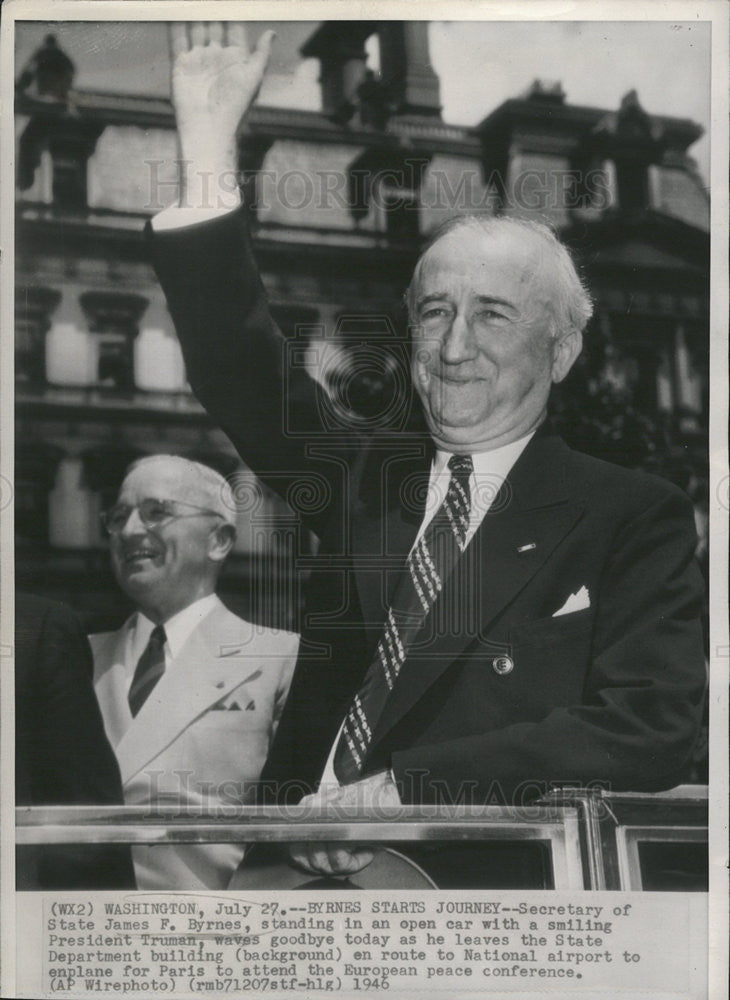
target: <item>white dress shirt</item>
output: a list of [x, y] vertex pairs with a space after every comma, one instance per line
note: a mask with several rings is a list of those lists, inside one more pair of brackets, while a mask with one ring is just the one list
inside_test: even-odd
[[[222, 603], [216, 594], [210, 594], [192, 603], [163, 623], [166, 639], [164, 647], [165, 669], [169, 669], [192, 632], [213, 609]], [[128, 633], [124, 659], [128, 680], [128, 688], [131, 686], [138, 661], [145, 649], [155, 625], [147, 616], [138, 610], [134, 623]]]
[[[470, 522], [466, 537], [467, 544], [471, 541], [517, 459], [533, 435], [534, 431], [522, 438], [494, 450], [472, 453], [473, 471], [469, 480], [471, 500]], [[447, 463], [454, 453], [437, 450], [430, 470], [429, 485], [424, 517], [414, 542], [414, 548], [445, 498], [451, 474]], [[469, 454], [466, 448], [458, 454]]]
[[230, 204], [225, 207], [217, 208], [188, 206], [182, 207], [175, 205], [171, 205], [157, 213], [151, 220], [152, 228], [158, 232], [180, 228], [214, 220], [237, 210], [241, 204], [240, 192], [237, 190], [230, 195]]

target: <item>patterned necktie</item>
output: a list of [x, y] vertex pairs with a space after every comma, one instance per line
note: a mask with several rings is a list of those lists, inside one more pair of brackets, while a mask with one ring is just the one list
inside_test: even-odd
[[165, 671], [165, 663], [164, 646], [167, 639], [163, 625], [157, 625], [153, 630], [146, 646], [138, 661], [128, 696], [129, 707], [134, 718], [138, 713]]
[[375, 657], [348, 711], [333, 761], [335, 775], [341, 784], [352, 782], [361, 776], [375, 727], [407, 655], [410, 644], [420, 629], [465, 547], [470, 518], [471, 500], [469, 481], [473, 468], [472, 456], [453, 455], [448, 462], [451, 475], [444, 501], [409, 555], [385, 622], [383, 634], [377, 645]]

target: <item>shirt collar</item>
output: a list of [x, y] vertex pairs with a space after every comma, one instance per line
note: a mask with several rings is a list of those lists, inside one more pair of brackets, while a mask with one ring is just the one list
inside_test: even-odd
[[[172, 661], [177, 656], [193, 631], [211, 611], [221, 603], [216, 594], [211, 594], [195, 601], [163, 623], [166, 637], [166, 648]], [[135, 650], [139, 649], [135, 662], [144, 649], [155, 626], [153, 622], [139, 610], [134, 627], [133, 646]]]
[[447, 472], [447, 463], [453, 454], [471, 454], [474, 470], [474, 475], [478, 481], [480, 477], [497, 477], [505, 479], [515, 462], [535, 433], [535, 430], [515, 441], [492, 450], [469, 453], [466, 447], [457, 453], [437, 449], [434, 459], [434, 472], [439, 473]]

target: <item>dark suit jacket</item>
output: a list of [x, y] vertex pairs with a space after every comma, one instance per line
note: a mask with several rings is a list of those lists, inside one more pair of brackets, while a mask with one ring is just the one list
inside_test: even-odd
[[[574, 453], [544, 425], [525, 449], [426, 622], [401, 671], [374, 735], [368, 767], [392, 766], [405, 801], [525, 801], [557, 784], [599, 782], [614, 789], [659, 790], [680, 782], [697, 734], [705, 681], [700, 624], [701, 579], [693, 561], [695, 534], [690, 500], [668, 482]], [[418, 423], [376, 429], [367, 439], [344, 427], [273, 325], [240, 212], [215, 222], [152, 236], [154, 259], [181, 340], [192, 389], [253, 470], [290, 500], [322, 542], [306, 590], [299, 660], [279, 731], [262, 778], [278, 783], [279, 797], [291, 801], [316, 785], [337, 730], [373, 656], [393, 587], [422, 519], [433, 445]], [[554, 617], [569, 596], [587, 588], [591, 607]]]
[[[75, 615], [61, 603], [17, 593], [15, 619], [16, 805], [121, 805], [123, 801], [119, 768], [106, 736], [92, 684], [92, 663], [90, 645]], [[36, 849], [18, 848], [18, 889], [76, 889], [135, 888], [129, 848], [118, 845], [51, 845]]]

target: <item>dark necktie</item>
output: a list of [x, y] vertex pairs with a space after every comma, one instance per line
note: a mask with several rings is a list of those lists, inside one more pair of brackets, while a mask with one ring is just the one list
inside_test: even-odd
[[375, 655], [363, 682], [348, 711], [333, 761], [335, 775], [341, 784], [352, 782], [361, 776], [375, 727], [407, 655], [410, 644], [420, 629], [465, 547], [471, 508], [469, 480], [474, 467], [471, 456], [452, 455], [448, 463], [451, 475], [444, 500], [408, 557], [405, 568], [400, 577]]
[[133, 717], [135, 717], [164, 673], [165, 665], [164, 645], [167, 639], [163, 625], [157, 625], [153, 630], [146, 646], [138, 661], [128, 696], [129, 706]]

